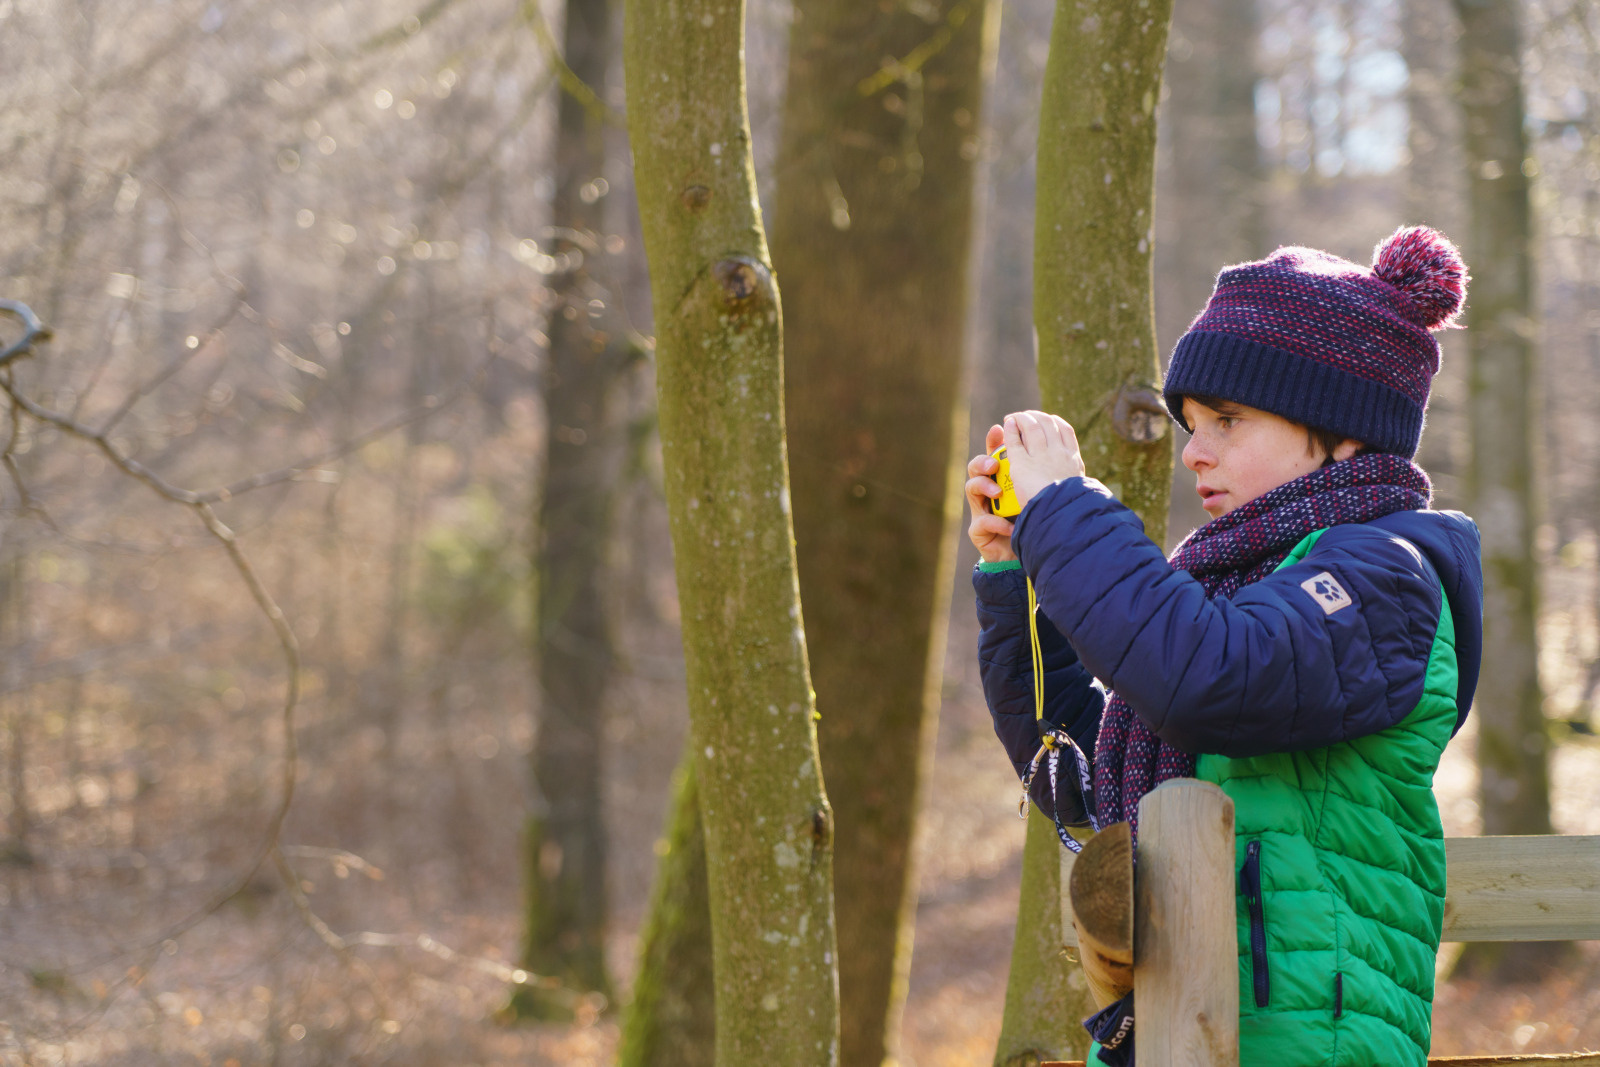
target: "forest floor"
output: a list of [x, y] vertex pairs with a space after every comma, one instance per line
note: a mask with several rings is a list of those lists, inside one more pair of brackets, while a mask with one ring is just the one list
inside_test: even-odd
[[[63, 852], [27, 870], [0, 863], [0, 1065], [205, 1065], [211, 1067], [368, 1064], [603, 1067], [614, 1060], [619, 1012], [597, 1002], [584, 1005], [577, 1023], [509, 1027], [497, 1023], [518, 944], [515, 806], [504, 795], [518, 781], [521, 742], [508, 738], [503, 750], [481, 745], [449, 792], [416, 798], [412, 810], [440, 813], [416, 824], [416, 842], [376, 847], [366, 857], [385, 869], [381, 881], [347, 858], [304, 848], [294, 854], [308, 902], [345, 943], [338, 951], [309, 926], [295, 901], [269, 876], [183, 933], [162, 936], [168, 917], [189, 914], [203, 898], [204, 878], [171, 868], [156, 891], [149, 872], [90, 869]], [[971, 655], [974, 626], [956, 611], [932, 788], [926, 789], [915, 949], [903, 1030], [902, 1067], [989, 1067], [998, 1034], [1015, 916], [1023, 825], [1016, 817], [1016, 786], [993, 738]], [[667, 784], [682, 738], [681, 681], [667, 672], [633, 679], [618, 693], [610, 737], [620, 772], [608, 782], [612, 839], [613, 971], [626, 991], [654, 867], [653, 840], [661, 832]], [[1435, 1007], [1434, 1050], [1438, 1054], [1566, 1051], [1600, 1047], [1600, 943], [1587, 943], [1544, 981], [1507, 987], [1452, 977], [1440, 983]], [[1600, 834], [1600, 743], [1583, 737], [1561, 748], [1554, 765], [1556, 825], [1564, 833]], [[1468, 834], [1478, 829], [1469, 731], [1452, 745], [1436, 784], [1448, 834]], [[316, 790], [320, 772], [309, 768], [305, 807], [288, 836], [293, 841], [340, 840], [332, 828], [359, 824], [349, 794]], [[446, 839], [463, 821], [460, 811], [488, 821], [476, 844]], [[663, 647], [638, 662], [667, 662]]]

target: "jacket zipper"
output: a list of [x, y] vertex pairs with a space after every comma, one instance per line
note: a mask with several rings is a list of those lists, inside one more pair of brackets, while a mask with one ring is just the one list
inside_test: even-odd
[[1247, 845], [1245, 862], [1239, 873], [1239, 892], [1245, 897], [1250, 917], [1250, 942], [1253, 970], [1255, 1003], [1259, 1007], [1267, 1007], [1270, 993], [1266, 937], [1266, 925], [1260, 873], [1260, 840], [1252, 840]]

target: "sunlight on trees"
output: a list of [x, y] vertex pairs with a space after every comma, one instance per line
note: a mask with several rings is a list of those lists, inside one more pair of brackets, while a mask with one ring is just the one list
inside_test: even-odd
[[[1600, 361], [1600, 9], [1587, 0], [1459, 4], [1444, 0], [1194, 0], [1176, 5], [1161, 87], [1129, 97], [1154, 143], [1154, 213], [1125, 232], [1111, 221], [1148, 205], [1144, 168], [1100, 152], [1121, 130], [1092, 124], [1125, 79], [1088, 61], [1040, 107], [1069, 53], [1048, 0], [842, 5], [860, 26], [843, 31], [811, 0], [637, 5], [687, 48], [726, 44], [743, 21], [744, 85], [730, 64], [639, 87], [667, 52], [596, 67], [573, 44], [567, 2], [396, 0], [254, 5], [224, 0], [1, 0], [0, 308], [28, 307], [53, 334], [7, 356], [28, 326], [0, 312], [0, 1017], [5, 1062], [561, 1063], [663, 1062], [662, 1042], [705, 1064], [718, 1036], [749, 1063], [773, 1011], [824, 1044], [827, 1022], [791, 1019], [791, 1001], [830, 1015], [835, 961], [822, 958], [828, 844], [900, 790], [889, 873], [837, 887], [877, 910], [883, 997], [861, 1029], [906, 1064], [983, 1065], [1010, 1048], [1020, 1004], [1061, 1004], [1068, 977], [1038, 937], [1048, 980], [1006, 982], [1012, 950], [1042, 928], [1018, 913], [1019, 882], [1046, 901], [1053, 836], [1028, 846], [977, 681], [963, 544], [951, 599], [938, 537], [916, 553], [806, 535], [817, 497], [900, 530], [935, 507], [965, 397], [978, 427], [1041, 396], [1077, 422], [1135, 396], [1203, 301], [1217, 267], [1297, 242], [1365, 261], [1372, 235], [1422, 221], [1458, 238], [1475, 276], [1465, 330], [1448, 334], [1421, 452], [1441, 507], [1464, 508], [1513, 549], [1497, 604], [1521, 609], [1505, 694], [1487, 685], [1435, 783], [1448, 834], [1537, 829], [1600, 834], [1600, 432], [1588, 388]], [[795, 891], [808, 923], [739, 959], [805, 957], [794, 987], [746, 977], [729, 1033], [712, 1035], [708, 927], [715, 923], [700, 854], [763, 840], [781, 822], [807, 876]], [[918, 740], [897, 748], [908, 779], [933, 755], [921, 789], [839, 766], [830, 827], [815, 776], [786, 792], [809, 749], [810, 696], [791, 645], [800, 619], [813, 626], [824, 759], [831, 726], [862, 727], [864, 704], [824, 682], [824, 642], [867, 661], [895, 630], [915, 648], [895, 682]], [[1435, 1006], [1435, 1052], [1557, 1052], [1600, 1043], [1593, 945], [1525, 987], [1442, 980]], [[726, 326], [697, 302], [722, 283], [766, 308], [771, 273], [791, 298], [788, 439], [771, 361], [776, 327], [758, 323], [765, 369], [706, 376], [725, 406], [688, 423], [669, 412], [680, 326]], [[693, 637], [733, 615], [721, 583], [756, 572], [711, 564], [755, 543], [761, 565], [781, 570], [793, 518], [800, 565], [849, 580], [843, 608], [791, 608], [793, 581], [774, 579], [776, 628]], [[646, 263], [633, 174], [669, 157], [685, 166], [643, 197], [661, 215], [706, 226], [694, 263], [737, 263], [713, 276]], [[1159, 529], [1166, 441], [1129, 460], [1106, 416], [1085, 437], [1093, 471], [1139, 491]], [[549, 925], [550, 955], [528, 952], [528, 887], [585, 868], [580, 927]], [[717, 113], [718, 136], [629, 148], [627, 131], [670, 102]], [[797, 481], [789, 516], [740, 472], [786, 445]], [[573, 818], [526, 854], [523, 817], [561, 789]], [[685, 489], [671, 441], [722, 449], [697, 489]], [[841, 391], [865, 343], [890, 366], [867, 398]], [[673, 770], [687, 750], [710, 808], [673, 808]], [[812, 156], [790, 122], [806, 106], [790, 68], [815, 62]], [[563, 1022], [512, 1024], [507, 995], [554, 1004]], [[984, 18], [995, 54], [992, 88], [969, 98]], [[563, 163], [563, 123], [581, 116], [597, 154]], [[1166, 520], [1173, 541], [1200, 520], [1187, 478]], [[1507, 189], [1523, 198], [1515, 227], [1473, 222]], [[739, 686], [776, 670], [784, 699], [734, 698]], [[931, 206], [947, 164], [973, 208]], [[740, 755], [706, 731], [749, 727], [770, 731]], [[671, 496], [701, 501], [694, 536], [668, 518]], [[925, 383], [938, 414], [892, 430]], [[588, 353], [611, 372], [597, 392], [571, 373]], [[741, 439], [728, 428], [758, 393], [765, 416]], [[775, 235], [769, 259], [753, 199], [760, 193]], [[601, 38], [621, 46], [620, 6]]]

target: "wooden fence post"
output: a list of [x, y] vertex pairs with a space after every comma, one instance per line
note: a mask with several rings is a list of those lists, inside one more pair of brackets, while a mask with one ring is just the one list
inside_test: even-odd
[[1138, 854], [1135, 882], [1135, 1004], [1138, 1061], [1173, 1067], [1238, 1067], [1239, 996], [1234, 883], [1234, 813], [1232, 801], [1217, 786], [1192, 779], [1171, 779], [1140, 800]]

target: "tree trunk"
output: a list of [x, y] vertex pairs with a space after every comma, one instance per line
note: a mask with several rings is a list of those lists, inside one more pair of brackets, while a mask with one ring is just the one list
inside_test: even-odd
[[994, 1060], [995, 1067], [1037, 1067], [1040, 1062], [1086, 1056], [1089, 1041], [1080, 1021], [1096, 1010], [1082, 968], [1066, 959], [1061, 912], [1063, 887], [1060, 876], [1061, 845], [1052, 821], [1030, 806], [1023, 858], [1022, 882], [1003, 1015], [1002, 1029]]
[[[1520, 65], [1521, 45], [1520, 5], [1513, 0], [1456, 0], [1462, 23], [1460, 89], [1468, 183], [1468, 228], [1462, 250], [1473, 274], [1468, 315], [1470, 463], [1467, 479], [1468, 510], [1480, 525], [1484, 571], [1484, 656], [1476, 698], [1481, 808], [1485, 835], [1550, 833], [1548, 739], [1537, 667], [1536, 625], [1538, 600], [1535, 536], [1533, 410], [1535, 313], [1532, 294], [1532, 229]], [[1506, 949], [1499, 974], [1516, 977], [1560, 951], [1555, 945], [1528, 943]]]
[[[1034, 318], [1038, 338], [1041, 399], [1044, 409], [1064, 416], [1077, 431], [1087, 470], [1140, 516], [1151, 539], [1163, 544], [1171, 476], [1166, 416], [1158, 398], [1151, 268], [1155, 121], [1171, 7], [1170, 0], [1134, 6], [1115, 0], [1072, 3], [1058, 1], [1041, 108], [1035, 237]], [[1094, 1010], [1085, 988], [1078, 986], [1076, 998], [1047, 1003], [1010, 988], [999, 1048], [1036, 1048], [1059, 1060], [1083, 1053], [1088, 1041], [1078, 1022]], [[1025, 879], [1059, 879], [1055, 842], [1035, 830], [1025, 850], [1022, 901], [1034, 910], [1018, 914], [1019, 925], [1045, 929], [1058, 922], [1059, 892]], [[1034, 982], [1051, 967], [1060, 969], [1059, 947], [1019, 940], [1029, 957], [1013, 960], [1011, 983]]]
[[813, 1067], [838, 1063], [838, 1007], [831, 883], [833, 818], [822, 785], [794, 557], [785, 448], [780, 307], [756, 200], [743, 72], [742, 0], [680, 0], [672, 5], [634, 1], [627, 8], [625, 50], [636, 186], [652, 278], [663, 464], [683, 622], [692, 741], [705, 830], [716, 993], [716, 1063], [725, 1067], [761, 1064]]
[[[559, 99], [556, 144], [556, 191], [551, 213], [559, 271], [552, 276], [548, 358], [543, 381], [548, 433], [540, 497], [535, 572], [538, 604], [534, 654], [541, 695], [531, 766], [536, 802], [525, 827], [526, 931], [522, 964], [533, 973], [561, 978], [566, 987], [558, 997], [542, 997], [543, 986], [519, 986], [512, 1000], [513, 1012], [532, 1017], [566, 1017], [572, 990], [611, 994], [604, 956], [607, 907], [602, 764], [605, 695], [612, 667], [611, 638], [600, 584], [616, 482], [609, 471], [614, 433], [606, 402], [622, 365], [617, 346], [599, 326], [604, 320], [590, 313], [589, 300], [598, 297], [584, 257], [596, 255], [604, 218], [596, 184], [605, 165], [605, 118], [567, 91]], [[612, 46], [610, 0], [567, 0], [563, 55], [572, 72], [587, 85], [604, 87]]]
[[[1157, 221], [1156, 275], [1163, 281], [1156, 303], [1158, 358], [1164, 357], [1207, 301], [1219, 267], [1267, 254], [1266, 197], [1259, 159], [1254, 102], [1257, 70], [1253, 55], [1257, 34], [1256, 0], [1194, 0], [1175, 6], [1165, 81], [1168, 89], [1160, 109], [1157, 185], [1162, 211]], [[1173, 541], [1209, 520], [1193, 490], [1193, 476], [1176, 463], [1169, 526]], [[1174, 434], [1174, 454], [1180, 451], [1187, 435]]]
[[707, 894], [705, 844], [692, 751], [687, 752], [677, 771], [669, 823], [641, 944], [639, 971], [622, 1031], [617, 1067], [711, 1067], [714, 1055], [714, 1022], [711, 917]]
[[[1405, 224], [1427, 224], [1448, 234], [1462, 234], [1465, 176], [1461, 158], [1461, 109], [1455, 97], [1457, 24], [1450, 0], [1405, 0], [1402, 18], [1402, 51], [1409, 74], [1405, 95], [1409, 116], [1407, 146], [1411, 159], [1405, 170]], [[1465, 337], [1440, 335], [1443, 352], [1440, 372], [1433, 381], [1426, 429], [1416, 459], [1433, 480], [1436, 495], [1448, 506], [1462, 505], [1459, 488], [1468, 450], [1461, 408], [1465, 401], [1467, 357], [1464, 348]]]
[[801, 0], [795, 5], [773, 221], [773, 255], [784, 287], [787, 402], [796, 541], [822, 758], [839, 827], [834, 856], [841, 1012], [840, 1058], [845, 1067], [875, 1067], [895, 1059], [909, 972], [915, 903], [914, 821], [937, 722], [959, 502], [958, 455], [966, 450], [964, 363], [974, 177], [983, 84], [992, 59], [996, 6], [991, 0], [940, 0], [920, 7], [863, 5], [857, 0]]
[[1455, 29], [1450, 0], [1405, 0], [1402, 16], [1402, 50], [1409, 75], [1404, 96], [1410, 117], [1406, 144], [1411, 157], [1406, 170], [1406, 222], [1426, 224], [1451, 233], [1461, 192], [1459, 148], [1461, 109], [1455, 98], [1456, 68]]
[[4, 708], [7, 753], [6, 764], [9, 806], [5, 837], [0, 840], [0, 865], [31, 866], [34, 861], [33, 840], [33, 820], [27, 778], [29, 764], [27, 707], [30, 691], [23, 684], [28, 680], [31, 657], [25, 550], [20, 538], [0, 562], [0, 631], [8, 657], [0, 677], [12, 691], [8, 696], [0, 696], [0, 707]]

